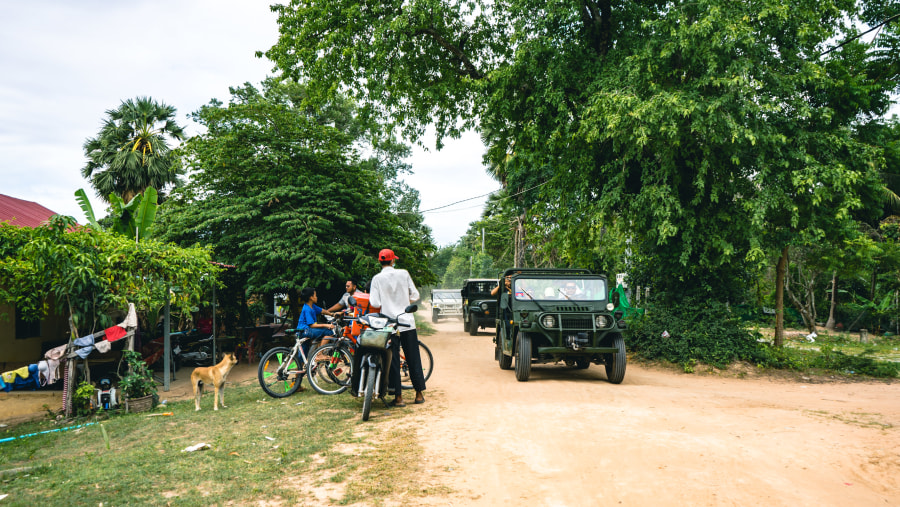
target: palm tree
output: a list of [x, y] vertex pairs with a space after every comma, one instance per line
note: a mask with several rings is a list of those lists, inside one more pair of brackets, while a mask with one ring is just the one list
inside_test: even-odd
[[107, 117], [96, 137], [87, 139], [83, 146], [89, 163], [82, 169], [82, 175], [89, 180], [100, 197], [109, 203], [109, 194], [117, 194], [126, 203], [149, 187], [162, 191], [165, 185], [178, 183], [179, 172], [170, 157], [169, 140], [181, 141], [185, 139], [184, 129], [176, 124], [174, 120], [176, 109], [163, 103], [158, 103], [149, 97], [125, 100], [118, 108], [106, 111]]

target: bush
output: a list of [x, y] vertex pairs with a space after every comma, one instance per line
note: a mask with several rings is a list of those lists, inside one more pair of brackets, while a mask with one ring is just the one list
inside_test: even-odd
[[87, 382], [81, 382], [78, 386], [73, 394], [72, 401], [72, 406], [77, 416], [86, 416], [92, 414], [94, 409], [92, 401], [95, 391], [93, 385]]
[[739, 315], [723, 303], [713, 301], [688, 299], [671, 305], [652, 305], [643, 317], [636, 317], [629, 322], [629, 329], [626, 339], [630, 350], [647, 359], [660, 359], [682, 365], [686, 371], [692, 371], [692, 365], [699, 361], [722, 369], [737, 359], [758, 363], [766, 358], [765, 350], [758, 341], [759, 333], [747, 330]]

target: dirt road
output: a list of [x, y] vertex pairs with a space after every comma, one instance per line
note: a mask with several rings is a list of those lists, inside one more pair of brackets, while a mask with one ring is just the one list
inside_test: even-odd
[[421, 422], [419, 436], [428, 457], [426, 468], [455, 492], [448, 497], [430, 499], [434, 505], [523, 505], [536, 506], [655, 505], [733, 505], [848, 506], [900, 505], [900, 383], [846, 383], [817, 379], [791, 381], [763, 378], [751, 373], [744, 378], [725, 375], [683, 374], [629, 364], [623, 384], [608, 384], [602, 365], [579, 371], [562, 366], [536, 365], [528, 382], [516, 382], [513, 371], [501, 371], [493, 358], [492, 330], [473, 338], [462, 332], [462, 323], [451, 320], [437, 324], [438, 334], [423, 339], [435, 354], [436, 368], [429, 385], [436, 406], [413, 416]]

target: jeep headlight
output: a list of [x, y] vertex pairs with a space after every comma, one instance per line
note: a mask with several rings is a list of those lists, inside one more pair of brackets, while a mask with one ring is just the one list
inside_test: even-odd
[[607, 311], [613, 311], [615, 307], [613, 304], [614, 303], [608, 303], [606, 306]]
[[480, 306], [480, 307], [483, 311], [487, 311], [489, 306], [487, 302], [482, 302]]
[[606, 328], [608, 325], [608, 320], [606, 316], [602, 315], [597, 315], [595, 318], [595, 322], [596, 328], [601, 329]]
[[551, 315], [544, 315], [541, 320], [541, 323], [544, 328], [555, 328], [557, 324], [555, 316]]

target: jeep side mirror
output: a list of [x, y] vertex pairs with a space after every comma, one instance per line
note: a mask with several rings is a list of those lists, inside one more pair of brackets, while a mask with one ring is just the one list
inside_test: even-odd
[[404, 313], [413, 313], [417, 312], [418, 307], [414, 304], [408, 306], [404, 309]]
[[467, 297], [467, 292], [465, 288], [464, 288], [460, 290], [460, 292], [463, 298]]
[[349, 296], [351, 297], [348, 297], [348, 302], [350, 306], [356, 306], [356, 302], [357, 303], [354, 297], [353, 296]]

